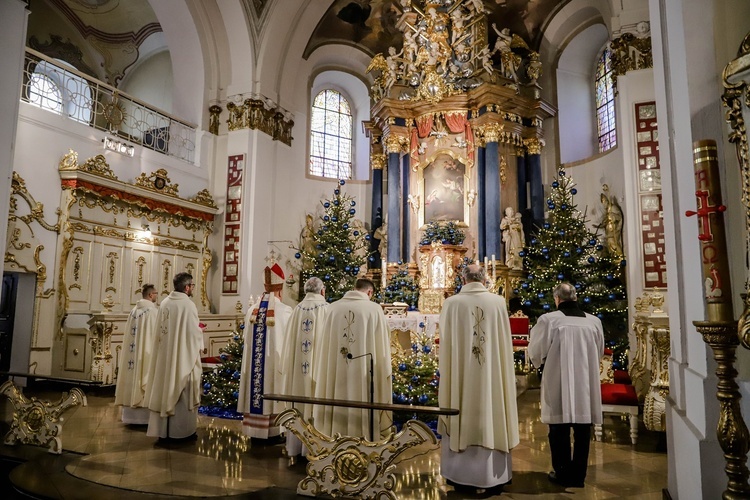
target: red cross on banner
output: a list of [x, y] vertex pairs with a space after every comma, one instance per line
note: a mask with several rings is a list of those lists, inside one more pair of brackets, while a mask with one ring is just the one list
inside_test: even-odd
[[700, 241], [713, 241], [713, 236], [711, 228], [710, 217], [712, 213], [724, 212], [726, 210], [726, 206], [722, 205], [709, 205], [709, 191], [705, 190], [699, 190], [695, 193], [698, 200], [698, 204], [697, 211], [686, 211], [686, 216], [691, 217], [697, 214], [700, 226], [700, 233], [698, 237]]

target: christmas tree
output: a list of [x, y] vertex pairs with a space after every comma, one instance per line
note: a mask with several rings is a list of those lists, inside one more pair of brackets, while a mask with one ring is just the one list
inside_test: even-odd
[[[394, 353], [392, 359], [393, 403], [400, 404], [411, 404], [425, 406], [437, 406], [439, 381], [438, 360], [435, 354], [433, 339], [425, 333], [425, 325], [422, 321], [419, 326], [420, 330], [408, 351]], [[415, 418], [427, 423], [435, 430], [437, 420], [436, 416], [423, 415], [405, 412], [394, 412], [394, 422], [398, 427], [408, 420]]]
[[515, 291], [532, 323], [542, 314], [556, 309], [552, 292], [555, 286], [562, 282], [569, 282], [576, 288], [580, 308], [600, 318], [603, 324], [607, 343], [621, 352], [627, 349], [627, 305], [624, 275], [625, 259], [617, 262], [606, 253], [597, 233], [589, 229], [585, 215], [578, 210], [573, 199], [577, 192], [573, 180], [560, 168], [547, 201], [549, 217], [530, 239], [523, 253], [525, 269], [528, 273], [520, 288]]
[[[342, 297], [348, 290], [352, 289], [360, 270], [366, 264], [370, 235], [361, 230], [362, 224], [355, 220], [356, 204], [353, 198], [343, 193], [340, 187], [336, 187], [333, 198], [321, 201], [324, 213], [318, 217], [317, 230], [311, 234], [312, 242], [310, 247], [301, 247], [294, 256], [302, 261], [302, 282], [313, 276], [319, 277], [325, 283], [327, 301], [332, 302]], [[340, 179], [339, 186], [345, 186], [345, 181]]]
[[419, 286], [415, 279], [409, 275], [408, 270], [406, 265], [399, 261], [399, 266], [398, 271], [391, 276], [385, 288], [378, 291], [375, 297], [375, 301], [381, 303], [391, 304], [395, 302], [402, 302], [408, 304], [410, 310], [416, 310], [419, 297]]
[[[233, 337], [226, 346], [220, 348], [220, 362], [214, 370], [203, 374], [203, 394], [200, 412], [212, 416], [236, 419], [242, 418], [242, 414], [237, 412], [238, 396], [244, 342], [241, 334], [236, 332]], [[244, 325], [240, 325], [240, 329], [244, 329]]]

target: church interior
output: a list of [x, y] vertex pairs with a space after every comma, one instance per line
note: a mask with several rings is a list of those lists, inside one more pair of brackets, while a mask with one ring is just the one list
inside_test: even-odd
[[[406, 450], [395, 462], [383, 498], [720, 498], [750, 498], [747, 469], [750, 374], [749, 300], [750, 162], [744, 117], [750, 115], [750, 6], [741, 0], [5, 0], [1, 1], [0, 151], [0, 225], [7, 226], [0, 322], [1, 429], [0, 484], [19, 498], [296, 497], [310, 469], [283, 456], [283, 445], [245, 439], [228, 397], [212, 391], [220, 385], [235, 387], [228, 360], [242, 339], [245, 315], [263, 291], [267, 265], [283, 269], [283, 302], [293, 307], [304, 297], [303, 284], [312, 275], [324, 280], [328, 301], [338, 300], [359, 276], [373, 280], [391, 330], [395, 403], [436, 406], [436, 369], [430, 368], [439, 355], [439, 314], [445, 299], [460, 290], [460, 271], [472, 262], [486, 270], [488, 290], [505, 297], [511, 313], [521, 444], [512, 452], [514, 477], [503, 491], [463, 495], [440, 477], [440, 445], [428, 442]], [[113, 392], [127, 349], [124, 327], [145, 283], [154, 284], [160, 302], [170, 294], [174, 275], [187, 271], [194, 277], [193, 296], [203, 329], [204, 402], [196, 440], [164, 446], [120, 419]], [[551, 289], [562, 280], [576, 284], [583, 306], [603, 320], [607, 347], [601, 369], [605, 419], [594, 431], [586, 488], [564, 488], [546, 481], [550, 465], [546, 426], [540, 422], [538, 375], [525, 356], [530, 323], [555, 307]]]

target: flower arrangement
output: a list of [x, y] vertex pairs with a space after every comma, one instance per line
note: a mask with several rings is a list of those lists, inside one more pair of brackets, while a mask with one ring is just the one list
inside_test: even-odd
[[447, 222], [433, 221], [428, 223], [424, 229], [423, 235], [420, 244], [424, 245], [428, 245], [434, 242], [438, 242], [449, 245], [461, 245], [465, 238], [465, 232], [453, 221]]

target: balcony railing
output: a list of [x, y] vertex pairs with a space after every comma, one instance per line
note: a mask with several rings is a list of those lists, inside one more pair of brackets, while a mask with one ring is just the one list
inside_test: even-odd
[[21, 94], [21, 100], [97, 129], [105, 131], [137, 145], [193, 163], [195, 150], [196, 125], [178, 119], [159, 109], [142, 102], [57, 60], [51, 59], [36, 51], [27, 48], [24, 69], [24, 79]]

